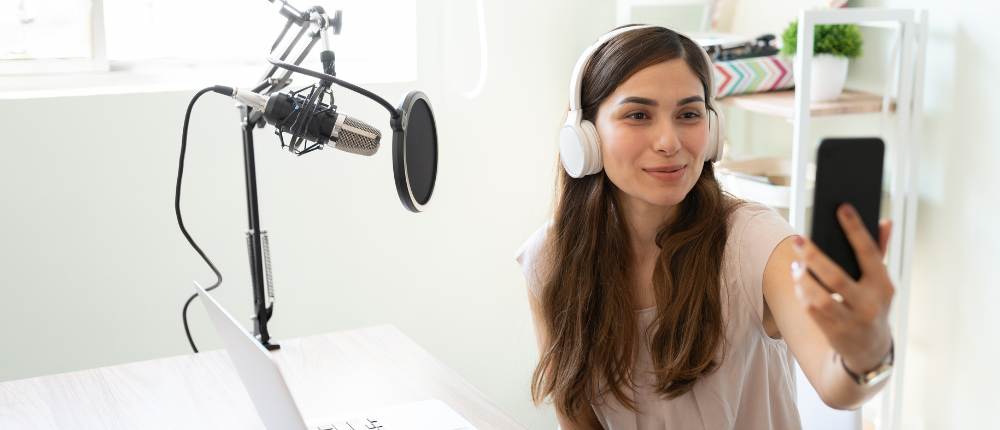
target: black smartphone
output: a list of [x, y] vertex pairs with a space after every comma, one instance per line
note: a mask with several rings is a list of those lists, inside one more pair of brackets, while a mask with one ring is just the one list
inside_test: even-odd
[[820, 143], [817, 154], [816, 180], [811, 231], [811, 240], [828, 256], [856, 280], [860, 278], [861, 273], [854, 251], [841, 226], [836, 213], [839, 206], [844, 203], [850, 203], [857, 209], [864, 225], [877, 244], [878, 238], [878, 224], [882, 190], [884, 144], [881, 138], [827, 138]]

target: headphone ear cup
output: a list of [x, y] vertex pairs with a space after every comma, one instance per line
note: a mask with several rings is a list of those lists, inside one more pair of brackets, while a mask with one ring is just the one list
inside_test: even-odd
[[721, 112], [714, 110], [709, 110], [709, 148], [706, 160], [714, 162], [720, 161], [722, 159], [725, 136], [723, 128], [723, 120]]
[[595, 174], [601, 171], [603, 167], [598, 134], [594, 125], [591, 121], [583, 120], [580, 124], [580, 131], [583, 138], [581, 144], [584, 148], [584, 151], [587, 155], [585, 175]]
[[560, 157], [563, 168], [571, 177], [578, 178], [585, 176], [588, 164], [587, 158], [588, 156], [585, 144], [585, 137], [580, 127], [575, 124], [567, 123], [562, 128], [559, 135], [560, 145]]

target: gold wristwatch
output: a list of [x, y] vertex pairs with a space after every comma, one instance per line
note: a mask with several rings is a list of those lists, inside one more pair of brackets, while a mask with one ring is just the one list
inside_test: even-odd
[[870, 370], [857, 374], [845, 365], [842, 355], [840, 359], [843, 368], [847, 373], [858, 385], [867, 387], [876, 385], [886, 379], [891, 375], [894, 361], [894, 341], [890, 342], [890, 350], [880, 363]]

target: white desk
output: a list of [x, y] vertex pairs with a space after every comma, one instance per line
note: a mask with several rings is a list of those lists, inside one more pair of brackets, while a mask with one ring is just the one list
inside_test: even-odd
[[[264, 429], [225, 351], [215, 351], [0, 383], [0, 429]], [[481, 430], [494, 429], [523, 429], [516, 422], [503, 414], [474, 387], [392, 326], [385, 325], [315, 336], [277, 341], [282, 348], [274, 354], [307, 421], [335, 418], [381, 406], [433, 398], [441, 399]]]

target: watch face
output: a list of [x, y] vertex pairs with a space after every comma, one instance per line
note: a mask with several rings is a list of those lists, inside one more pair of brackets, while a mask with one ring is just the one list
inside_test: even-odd
[[868, 386], [876, 385], [891, 376], [892, 372], [892, 365], [882, 365], [878, 369], [865, 373], [862, 377], [863, 381], [858, 381]]

